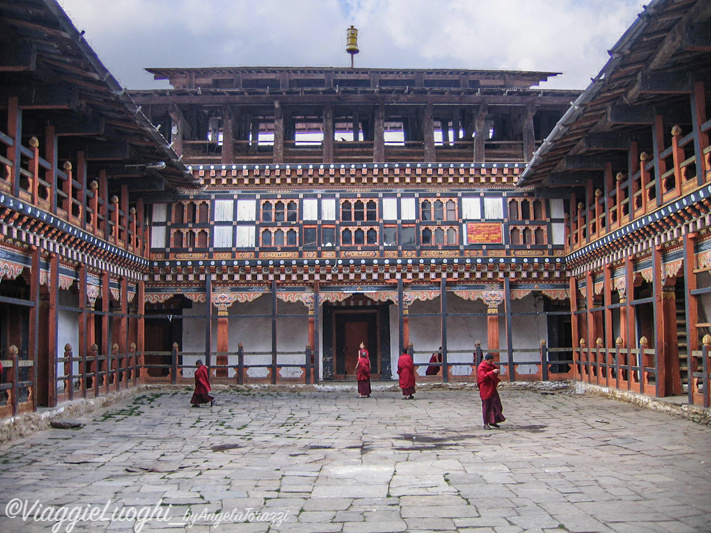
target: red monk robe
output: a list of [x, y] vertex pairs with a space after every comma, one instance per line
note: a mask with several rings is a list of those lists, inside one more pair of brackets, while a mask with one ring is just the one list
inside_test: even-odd
[[209, 376], [207, 367], [201, 363], [203, 362], [199, 360], [196, 363], [197, 368], [195, 372], [195, 390], [190, 402], [193, 407], [198, 407], [203, 403], [210, 403], [211, 408], [214, 404], [215, 398], [207, 394], [212, 390], [209, 381]]
[[365, 349], [361, 348], [358, 353], [358, 360], [356, 368], [356, 372], [358, 385], [358, 393], [361, 398], [365, 398], [370, 397], [371, 391], [370, 379], [371, 377], [371, 364], [369, 356], [369, 352]]
[[414, 399], [413, 393], [415, 393], [416, 375], [414, 365], [412, 358], [406, 351], [399, 358], [398, 363], [399, 385], [402, 390], [404, 398], [402, 399]]
[[502, 404], [498, 393], [497, 386], [500, 381], [498, 376], [499, 370], [493, 362], [493, 354], [487, 354], [477, 370], [477, 381], [482, 402], [482, 408], [484, 425], [484, 429], [497, 428], [499, 423], [506, 420], [502, 413]]

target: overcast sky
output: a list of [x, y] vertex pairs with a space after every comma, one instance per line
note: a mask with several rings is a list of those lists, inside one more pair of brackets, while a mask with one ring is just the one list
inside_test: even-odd
[[346, 30], [352, 23], [359, 30], [359, 54], [355, 56], [355, 67], [537, 70], [564, 73], [541, 87], [584, 89], [609, 59], [607, 52], [642, 11], [644, 2], [640, 0], [59, 0], [77, 28], [85, 31], [85, 37], [104, 64], [125, 88], [144, 89], [167, 87], [166, 82], [157, 82], [143, 69], [149, 67], [201, 67], [242, 66], [349, 67], [351, 58], [345, 53]]

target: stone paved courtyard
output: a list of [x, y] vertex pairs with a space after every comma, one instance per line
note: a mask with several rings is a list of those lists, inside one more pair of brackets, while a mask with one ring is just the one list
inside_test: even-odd
[[480, 402], [475, 389], [418, 391], [415, 401], [403, 401], [393, 388], [374, 391], [374, 398], [358, 399], [354, 388], [322, 392], [219, 391], [216, 407], [189, 408], [189, 390], [150, 389], [82, 418], [82, 429], [42, 431], [0, 446], [0, 531], [54, 531], [154, 530], [248, 532], [430, 532], [439, 531], [516, 533], [521, 531], [622, 532], [711, 532], [711, 428], [681, 418], [594, 395], [503, 389], [502, 396], [507, 421], [501, 430], [484, 431], [480, 419]]

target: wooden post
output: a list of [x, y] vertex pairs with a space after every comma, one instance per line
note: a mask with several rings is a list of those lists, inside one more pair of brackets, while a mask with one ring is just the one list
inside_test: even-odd
[[101, 277], [102, 279], [102, 314], [101, 321], [102, 329], [101, 348], [100, 352], [105, 357], [106, 371], [104, 375], [104, 384], [107, 394], [109, 391], [109, 381], [111, 345], [109, 336], [110, 326], [110, 301], [111, 297], [109, 272], [104, 272]]
[[277, 289], [276, 274], [271, 282], [272, 294], [272, 316], [271, 341], [272, 339], [271, 348], [271, 354], [272, 358], [271, 369], [272, 374], [271, 379], [272, 384], [276, 384], [278, 371], [277, 367], [278, 361], [277, 331], [278, 315], [277, 303], [278, 305]]
[[433, 105], [428, 103], [425, 107], [424, 112], [424, 118], [422, 126], [423, 128], [424, 150], [424, 162], [434, 162], [436, 161], [434, 137], [434, 114]]
[[683, 243], [684, 249], [684, 285], [685, 303], [686, 333], [688, 373], [688, 395], [689, 403], [693, 405], [692, 380], [692, 365], [695, 361], [692, 356], [692, 352], [698, 349], [698, 329], [696, 325], [699, 316], [698, 311], [698, 299], [693, 293], [697, 288], [697, 279], [694, 271], [695, 267], [695, 242], [698, 234], [695, 232], [685, 234]]
[[32, 157], [31, 161], [29, 165], [29, 170], [32, 175], [32, 181], [30, 187], [31, 200], [33, 205], [38, 205], [38, 191], [39, 169], [39, 140], [34, 136], [29, 139], [29, 146], [31, 147]]
[[446, 287], [446, 272], [442, 273], [440, 288], [440, 309], [441, 337], [440, 341], [441, 345], [442, 365], [442, 374], [443, 382], [446, 383], [449, 381], [449, 367], [447, 359], [447, 310]]
[[[640, 393], [645, 394], [646, 387], [649, 383], [650, 372], [646, 369], [652, 366], [651, 356], [650, 356], [645, 352], [648, 348], [648, 339], [644, 336], [640, 338], [639, 347], [640, 352], [639, 355], [640, 377]], [[659, 382], [658, 375], [658, 368], [657, 371], [655, 382]]]
[[711, 405], [711, 396], [709, 386], [710, 377], [709, 372], [709, 357], [711, 353], [711, 335], [706, 334], [702, 340], [703, 344], [702, 353], [702, 366], [703, 392], [703, 406], [708, 409]]
[[99, 372], [100, 362], [98, 358], [99, 354], [98, 355], [99, 347], [95, 343], [91, 345], [90, 352], [90, 356], [92, 359], [91, 365], [91, 369], [93, 374], [93, 380], [94, 396], [97, 397], [99, 396], [99, 391], [100, 387], [99, 382]]
[[549, 371], [548, 352], [546, 342], [545, 340], [540, 340], [540, 349], [541, 371], [542, 381], [549, 381]]
[[[120, 355], [120, 349], [118, 343], [113, 343], [112, 347], [111, 358], [109, 368], [111, 368], [111, 372], [116, 391], [119, 391], [120, 385], [119, 373], [120, 361], [119, 359]], [[110, 387], [107, 387], [107, 392], [110, 392]], [[109, 379], [109, 384], [111, 384], [111, 379]]]
[[641, 195], [641, 207], [640, 205], [642, 215], [647, 213], [648, 193], [648, 185], [650, 181], [650, 176], [648, 171], [646, 168], [646, 163], [649, 158], [648, 154], [645, 152], [640, 153], [640, 179], [641, 187], [640, 185]]
[[73, 372], [73, 359], [72, 346], [67, 343], [64, 348], [64, 358], [65, 360], [64, 364], [65, 384], [65, 397], [69, 400], [73, 400], [74, 373]]
[[[8, 98], [8, 107], [7, 111], [8, 121], [8, 133], [13, 139], [13, 146], [7, 148], [7, 154], [8, 158], [12, 163], [12, 172], [10, 178], [10, 185], [13, 196], [19, 197], [21, 159], [22, 137], [22, 111], [19, 106], [19, 102], [18, 97], [12, 97]], [[15, 411], [12, 416], [15, 416]]]
[[[685, 160], [684, 150], [679, 145], [679, 141], [682, 131], [680, 126], [676, 125], [671, 129], [672, 139], [672, 155], [675, 180], [675, 197], [680, 197], [682, 189], [682, 180], [681, 163]], [[667, 193], [666, 189], [663, 193]]]
[[[30, 290], [30, 300], [33, 304], [29, 314], [29, 326], [28, 359], [33, 362], [33, 372], [34, 376], [33, 380], [34, 394], [32, 394], [32, 411], [36, 411], [38, 394], [39, 354], [40, 304], [40, 281], [41, 259], [41, 251], [39, 247], [31, 246], [31, 267]], [[54, 361], [54, 375], [56, 379], [56, 351], [53, 357]], [[56, 381], [50, 383], [50, 387], [56, 385]]]
[[380, 103], [375, 106], [374, 128], [373, 163], [383, 163], [385, 160], [385, 143], [384, 139], [385, 123], [385, 119], [384, 104]]
[[[620, 378], [621, 366], [620, 361], [623, 356], [623, 341], [619, 336], [616, 340], [615, 351], [615, 379], [616, 383], [615, 386], [618, 390], [620, 387]], [[625, 374], [625, 380], [627, 375]]]
[[45, 181], [50, 184], [51, 189], [48, 200], [50, 204], [50, 213], [57, 214], [57, 177], [56, 173], [58, 166], [57, 137], [55, 133], [55, 127], [49, 124], [45, 129], [45, 160], [49, 162], [50, 168], [45, 171]]
[[[577, 285], [577, 281], [575, 277], [571, 275], [569, 279], [569, 295], [571, 319], [571, 339], [580, 339], [579, 326], [579, 318], [577, 314], [578, 306], [577, 293], [578, 295]], [[574, 362], [573, 367], [573, 374], [575, 378], [580, 379], [582, 376], [581, 372], [582, 366], [581, 368], [582, 351], [577, 363], [575, 361], [575, 348], [573, 351], [573, 358]]]
[[179, 346], [177, 342], [174, 342], [172, 346], [171, 357], [171, 384], [177, 384], [178, 370], [178, 358]]
[[54, 253], [50, 253], [49, 260], [49, 282], [47, 326], [47, 345], [46, 350], [47, 356], [49, 389], [48, 394], [48, 407], [54, 407], [57, 403], [57, 362], [56, 357], [58, 349], [58, 329], [59, 331], [58, 316], [59, 278], [59, 267], [58, 256]]
[[325, 104], [323, 107], [323, 133], [324, 137], [323, 142], [323, 163], [334, 163], [334, 134], [333, 111], [332, 104]]
[[217, 352], [215, 364], [219, 367], [225, 366], [224, 368], [217, 368], [215, 373], [216, 377], [228, 377], [228, 369], [225, 367], [228, 363], [229, 341], [229, 328], [228, 307], [224, 305], [224, 308], [218, 308], [217, 331]]
[[138, 370], [137, 365], [137, 357], [136, 353], [137, 347], [135, 343], [131, 343], [129, 348], [129, 352], [131, 371], [130, 380], [133, 386], [137, 386]]
[[694, 81], [693, 91], [691, 98], [692, 124], [694, 129], [694, 148], [697, 164], [697, 185], [702, 186], [706, 179], [706, 173], [710, 170], [704, 153], [704, 149], [709, 146], [709, 134], [702, 131], [702, 126], [706, 121], [706, 99], [704, 81]]
[[[142, 361], [145, 350], [145, 283], [142, 279], [137, 282], [137, 292], [136, 296], [137, 300], [138, 310], [137, 336], [136, 338], [137, 344], [134, 344], [134, 352], [138, 352]], [[141, 383], [144, 383], [143, 379], [144, 375], [143, 368], [143, 363], [141, 362], [140, 368], [141, 372], [139, 376], [141, 379]], [[134, 373], [134, 386], [137, 384], [136, 381], [137, 376]]]
[[599, 386], [601, 380], [601, 376], [605, 376], [605, 382], [607, 379], [607, 374], [605, 353], [603, 339], [598, 337], [595, 344], [595, 369], [596, 381]]
[[13, 365], [12, 382], [12, 387], [9, 391], [11, 394], [11, 401], [12, 415], [13, 417], [17, 416], [18, 410], [19, 380], [20, 379], [18, 349], [16, 345], [10, 345], [8, 352]]
[[244, 369], [245, 371], [244, 362], [244, 348], [242, 343], [238, 343], [238, 367], [237, 376], [238, 384], [243, 385], [244, 383]]
[[284, 163], [284, 136], [285, 132], [284, 127], [284, 113], [280, 103], [277, 99], [274, 103], [274, 132], [273, 155], [273, 163]]
[[589, 356], [589, 352], [586, 351], [586, 342], [584, 338], [581, 338], [579, 342], [580, 351], [581, 379], [582, 379], [583, 374], [587, 374], [589, 384], [591, 381], [591, 377]]

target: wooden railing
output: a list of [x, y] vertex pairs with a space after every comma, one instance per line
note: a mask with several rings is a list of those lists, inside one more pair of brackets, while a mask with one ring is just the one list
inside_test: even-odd
[[0, 378], [0, 418], [6, 418], [28, 412], [32, 412], [35, 408], [35, 371], [33, 360], [20, 359], [18, 347], [12, 344], [8, 350], [9, 359], [0, 361], [4, 370]]
[[[567, 228], [567, 252], [572, 252], [620, 228], [665, 206], [711, 182], [711, 146], [702, 146], [698, 158], [694, 151], [695, 136], [693, 132], [683, 136], [680, 126], [673, 126], [670, 147], [661, 148], [656, 159], [644, 152], [639, 155], [639, 168], [629, 176], [618, 172], [613, 178], [611, 166], [605, 172], [606, 192], [601, 189], [592, 191], [589, 206], [581, 202], [572, 208]], [[711, 120], [700, 128], [705, 132], [711, 131]], [[658, 173], [660, 179], [654, 179]], [[703, 168], [708, 171], [703, 175]]]
[[[118, 247], [146, 257], [148, 252], [148, 230], [133, 207], [129, 208], [127, 192], [122, 202], [117, 196], [108, 199], [108, 178], [102, 175], [86, 184], [83, 175], [79, 181], [75, 176], [73, 163], [65, 162], [62, 170], [40, 156], [39, 141], [33, 136], [29, 141], [29, 147], [17, 146], [15, 139], [0, 131], [0, 145], [5, 145], [7, 157], [0, 155], [0, 190], [55, 216], [97, 237], [108, 241]], [[80, 151], [77, 155], [77, 164], [83, 167], [85, 163], [83, 155]]]
[[[210, 362], [206, 361], [205, 352], [180, 352], [176, 343], [171, 352], [145, 352], [147, 362], [143, 368], [146, 383], [193, 384], [194, 380], [191, 372], [195, 367], [195, 361], [200, 358], [208, 368], [212, 383], [237, 384], [307, 384], [316, 382], [316, 376], [313, 351], [308, 347], [302, 352], [277, 352], [275, 360], [271, 352], [245, 352], [242, 345], [234, 352], [214, 352], [210, 354]], [[223, 359], [228, 362], [221, 364], [216, 362]]]

